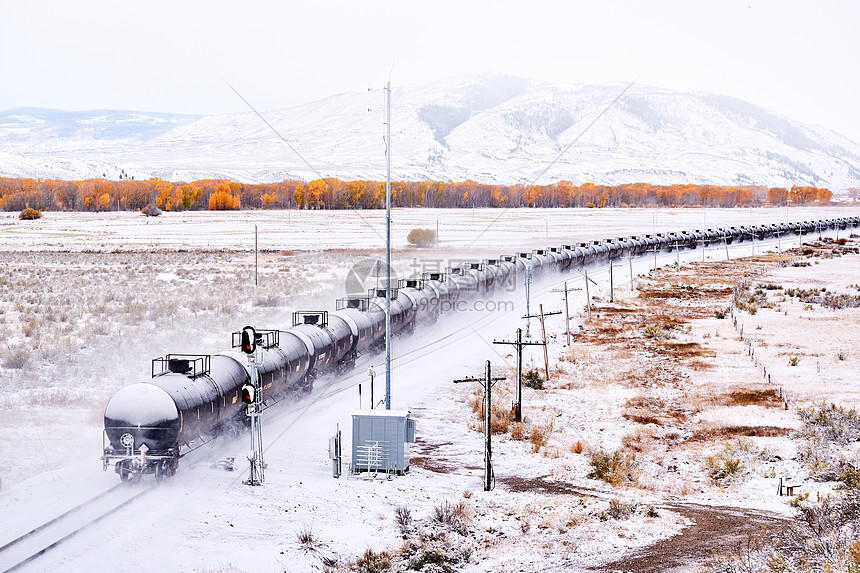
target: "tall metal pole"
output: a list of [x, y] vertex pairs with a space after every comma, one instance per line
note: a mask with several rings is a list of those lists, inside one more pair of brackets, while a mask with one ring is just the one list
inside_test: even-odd
[[492, 488], [492, 460], [491, 433], [491, 404], [492, 386], [491, 365], [489, 359], [486, 364], [485, 394], [486, 398], [485, 429], [486, 450], [485, 455], [485, 478], [484, 491], [490, 491]]
[[[532, 274], [532, 267], [530, 263], [526, 266], [525, 277], [526, 308], [527, 316], [531, 315], [530, 314], [530, 286]], [[526, 338], [530, 338], [530, 318], [528, 318], [527, 321]]]
[[259, 285], [258, 284], [258, 228], [255, 223], [255, 286]]
[[385, 92], [386, 96], [386, 186], [386, 259], [386, 329], [385, 333], [386, 343], [386, 393], [385, 404], [386, 410], [391, 410], [391, 368], [390, 364], [391, 356], [391, 196], [391, 177], [390, 173], [391, 163], [391, 145], [390, 99], [391, 93], [390, 82], [386, 82]]

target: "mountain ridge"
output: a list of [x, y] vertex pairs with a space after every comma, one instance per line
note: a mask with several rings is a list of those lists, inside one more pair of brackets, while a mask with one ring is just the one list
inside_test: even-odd
[[[811, 185], [837, 189], [860, 186], [860, 144], [822, 126], [809, 126], [743, 100], [723, 95], [675, 91], [637, 84], [607, 110], [625, 86], [621, 84], [559, 86], [511, 77], [486, 74], [423, 86], [392, 90], [392, 179], [471, 180], [483, 183], [548, 183], [560, 180], [609, 184], [642, 181], [651, 183], [754, 184], [774, 186]], [[384, 146], [380, 94], [342, 93], [299, 106], [263, 112], [264, 123], [254, 111], [206, 116], [101, 110], [74, 112], [20, 108], [0, 112], [0, 165], [1, 175], [81, 178], [101, 176], [116, 178], [121, 173], [172, 180], [225, 177], [249, 183], [334, 176], [343, 179], [384, 179]]]

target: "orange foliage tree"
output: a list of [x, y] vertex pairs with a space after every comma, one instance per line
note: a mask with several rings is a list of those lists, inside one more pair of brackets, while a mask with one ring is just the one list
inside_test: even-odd
[[[383, 207], [385, 202], [384, 182], [370, 180], [342, 181], [336, 178], [317, 179], [307, 182], [293, 180], [252, 185], [221, 179], [200, 180], [188, 182], [170, 182], [159, 179], [110, 181], [103, 179], [66, 181], [25, 178], [0, 178], [0, 210], [19, 211], [26, 207], [44, 210], [138, 210], [151, 202], [166, 211], [254, 208], [355, 209], [375, 209]], [[609, 186], [588, 182], [578, 185], [566, 180], [546, 185], [490, 185], [468, 180], [462, 182], [440, 181], [394, 181], [391, 187], [393, 207], [572, 207], [697, 206], [714, 207], [823, 203], [831, 202], [832, 194], [828, 189], [804, 186], [781, 187], [700, 185], [696, 184], [660, 185], [638, 182]]]

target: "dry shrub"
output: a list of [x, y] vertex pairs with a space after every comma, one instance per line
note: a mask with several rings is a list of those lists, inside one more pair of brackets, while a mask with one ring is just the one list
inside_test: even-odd
[[310, 526], [306, 526], [296, 533], [296, 541], [302, 551], [306, 553], [317, 553], [324, 546], [318, 538], [316, 534]]
[[3, 359], [2, 364], [4, 368], [13, 369], [24, 369], [29, 363], [30, 357], [30, 353], [27, 346], [20, 346], [16, 348], [11, 348], [3, 352]]
[[501, 407], [493, 403], [491, 415], [491, 432], [494, 434], [506, 433], [514, 419], [514, 414], [511, 409]]
[[529, 441], [532, 447], [532, 451], [535, 453], [539, 452], [541, 448], [545, 446], [548, 442], [553, 430], [552, 421], [539, 425], [534, 425], [531, 429], [529, 436]]
[[589, 462], [593, 469], [586, 477], [602, 480], [614, 486], [619, 486], [625, 483], [635, 481], [635, 476], [634, 467], [636, 456], [632, 453], [625, 453], [620, 450], [608, 454], [603, 452], [591, 452]]
[[409, 244], [424, 248], [429, 247], [434, 245], [436, 241], [436, 232], [431, 229], [420, 229], [416, 228], [411, 230], [407, 236], [407, 241]]
[[511, 424], [510, 431], [510, 435], [512, 439], [516, 440], [521, 441], [525, 439], [525, 425], [521, 422], [515, 422]]
[[359, 573], [382, 573], [392, 570], [392, 556], [387, 552], [383, 551], [379, 552], [375, 552], [371, 549], [367, 549], [363, 555], [357, 560], [351, 569]]
[[[491, 433], [498, 434], [506, 433], [514, 419], [514, 412], [510, 409], [506, 408], [499, 404], [500, 400], [495, 400], [492, 406], [491, 421]], [[472, 411], [475, 415], [479, 424], [479, 428], [483, 429], [485, 421], [485, 404], [483, 395], [480, 391], [472, 395], [470, 403]]]
[[19, 220], [33, 220], [41, 218], [41, 212], [35, 209], [28, 207], [24, 209], [19, 213]]
[[468, 535], [468, 526], [471, 520], [466, 502], [462, 499], [455, 503], [445, 501], [441, 505], [434, 508], [431, 521], [437, 524], [444, 526], [448, 529], [464, 535]]
[[528, 387], [534, 389], [543, 389], [544, 380], [541, 376], [539, 372], [536, 368], [531, 368], [523, 374], [523, 384]]
[[397, 506], [395, 509], [395, 521], [400, 531], [401, 535], [405, 537], [413, 530], [414, 524], [411, 510], [406, 506]]
[[650, 445], [656, 435], [653, 427], [637, 427], [630, 433], [624, 436], [622, 442], [625, 448], [634, 452], [641, 453], [650, 449]]
[[576, 442], [571, 445], [571, 452], [577, 454], [581, 454], [584, 450], [584, 444], [581, 440], [577, 440]]
[[472, 394], [470, 402], [471, 408], [473, 413], [476, 414], [479, 420], [483, 422], [484, 416], [484, 398], [482, 393], [479, 391]]
[[633, 514], [637, 507], [636, 504], [625, 503], [618, 499], [610, 500], [608, 509], [599, 514], [599, 519], [602, 521], [606, 521], [610, 519], [620, 520], [621, 519], [628, 519]]

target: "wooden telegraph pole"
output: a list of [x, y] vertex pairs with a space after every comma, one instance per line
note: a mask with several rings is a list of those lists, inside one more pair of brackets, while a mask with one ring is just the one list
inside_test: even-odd
[[479, 382], [484, 389], [485, 403], [485, 472], [484, 491], [490, 491], [493, 487], [494, 476], [492, 468], [491, 423], [492, 418], [491, 401], [492, 387], [495, 381], [505, 380], [504, 376], [493, 378], [491, 375], [491, 364], [489, 360], [486, 363], [486, 371], [484, 379], [476, 378], [472, 377], [463, 379], [454, 380], [454, 383]]
[[517, 332], [517, 337], [515, 341], [497, 340], [492, 341], [495, 344], [509, 344], [515, 346], [517, 353], [517, 386], [516, 401], [514, 406], [515, 422], [522, 422], [522, 354], [524, 346], [537, 345], [541, 345], [545, 346], [545, 342], [529, 341], [523, 342], [522, 329], [518, 327]]
[[571, 342], [570, 337], [569, 308], [568, 301], [568, 293], [574, 291], [580, 291], [583, 289], [577, 288], [569, 288], [566, 280], [564, 283], [564, 289], [554, 289], [550, 292], [564, 292], [565, 307], [566, 327], [566, 334], [567, 344], [569, 347]]
[[545, 316], [560, 315], [562, 311], [558, 311], [547, 313], [543, 312], [542, 304], [539, 304], [540, 313], [536, 315], [527, 315], [522, 318], [528, 319], [531, 318], [540, 318], [541, 322], [543, 343], [544, 348], [546, 380], [549, 381], [548, 360], [548, 351], [546, 346]]

